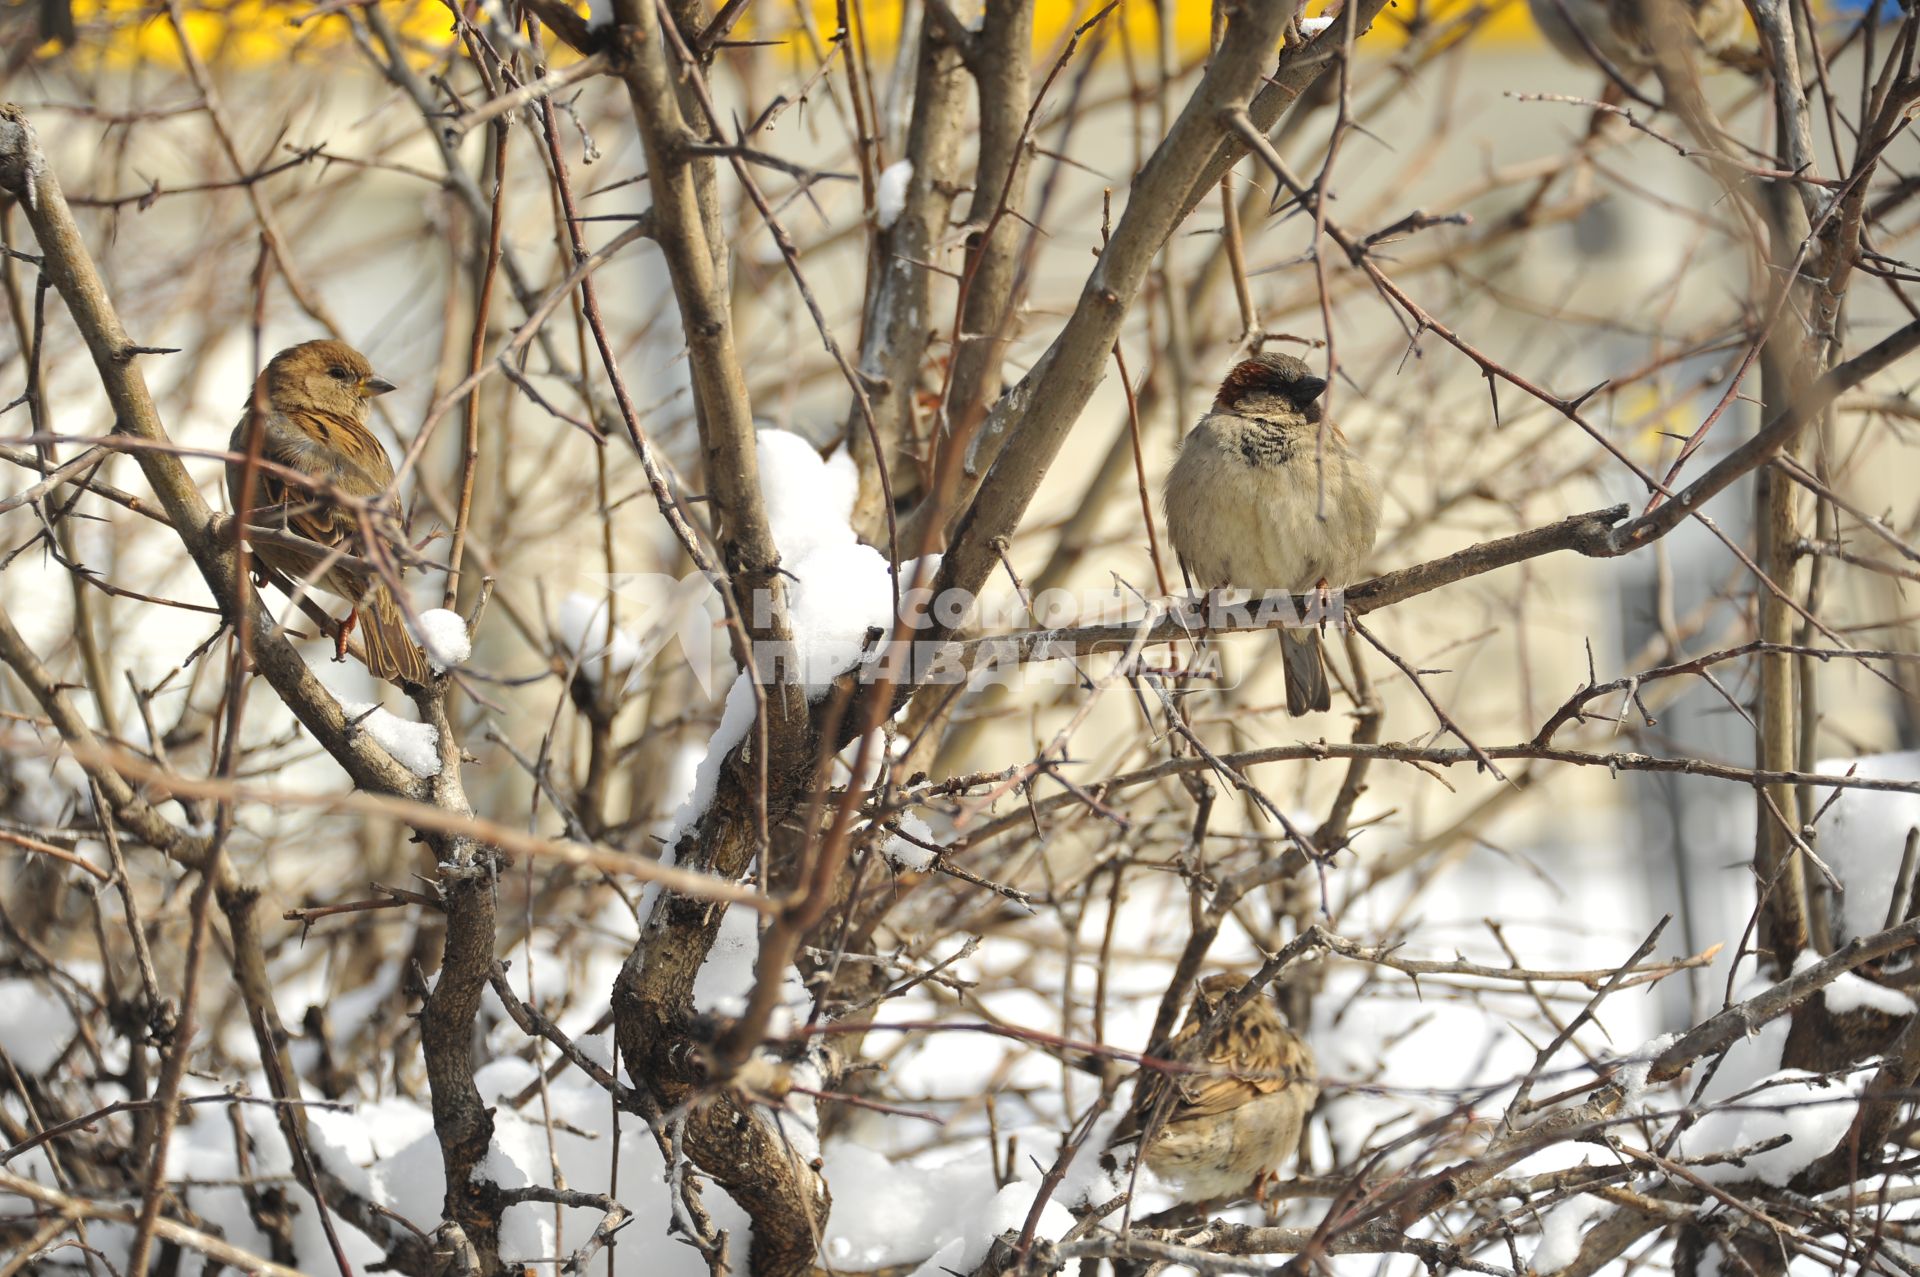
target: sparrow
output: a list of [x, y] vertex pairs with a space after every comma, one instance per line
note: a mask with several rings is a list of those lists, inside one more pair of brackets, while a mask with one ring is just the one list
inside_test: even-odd
[[1744, 8], [1740, 0], [1527, 0], [1536, 26], [1560, 55], [1575, 64], [1592, 63], [1592, 55], [1580, 34], [1619, 72], [1630, 79], [1639, 79], [1653, 70], [1656, 61], [1641, 6], [1648, 3], [1678, 3], [1684, 19], [1705, 53], [1718, 56], [1728, 51], [1742, 32]]
[[[252, 402], [262, 407], [260, 455], [264, 461], [313, 477], [314, 489], [288, 483], [262, 467], [254, 471], [253, 507], [243, 522], [285, 528], [307, 539], [362, 558], [362, 528], [358, 516], [328, 499], [329, 488], [354, 497], [377, 497], [394, 483], [394, 470], [387, 451], [367, 428], [372, 399], [396, 387], [374, 373], [366, 357], [343, 342], [317, 339], [279, 351], [258, 377]], [[409, 634], [402, 608], [386, 582], [335, 565], [316, 584], [356, 605], [341, 625], [337, 640], [339, 654], [364, 610], [363, 659], [375, 676], [399, 683], [425, 684], [429, 679], [425, 655]], [[263, 564], [302, 580], [320, 564], [320, 557], [279, 545], [259, 544], [253, 550]], [[229, 451], [243, 458], [248, 448], [251, 406], [231, 435]], [[243, 463], [228, 461], [228, 488], [237, 512], [242, 504]]]
[[[1307, 1117], [1319, 1095], [1317, 1068], [1311, 1049], [1286, 1025], [1271, 997], [1263, 991], [1244, 1004], [1194, 1064], [1198, 1071], [1147, 1073], [1136, 1091], [1132, 1107], [1109, 1144], [1110, 1152], [1138, 1142], [1142, 1132], [1154, 1129], [1154, 1109], [1171, 1102], [1144, 1153], [1145, 1165], [1189, 1203], [1263, 1195], [1267, 1184], [1297, 1148]], [[1167, 1057], [1177, 1060], [1223, 1002], [1246, 982], [1239, 976], [1222, 972], [1201, 980], [1180, 1030], [1169, 1043]]]
[[[1187, 435], [1164, 487], [1166, 526], [1188, 582], [1206, 592], [1227, 588], [1300, 592], [1346, 584], [1360, 572], [1376, 538], [1382, 492], [1374, 472], [1353, 450], [1338, 426], [1321, 420], [1317, 399], [1327, 385], [1300, 360], [1285, 354], [1261, 353], [1238, 364], [1222, 382], [1211, 409]], [[1311, 629], [1278, 629], [1289, 712], [1296, 716], [1330, 708], [1331, 699], [1319, 634]]]

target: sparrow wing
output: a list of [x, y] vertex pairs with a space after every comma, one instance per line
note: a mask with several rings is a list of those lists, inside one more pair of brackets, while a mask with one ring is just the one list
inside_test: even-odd
[[[1110, 1139], [1110, 1146], [1137, 1140], [1152, 1118], [1154, 1109], [1171, 1095], [1171, 1102], [1164, 1119], [1167, 1125], [1226, 1114], [1254, 1100], [1290, 1088], [1304, 1090], [1309, 1106], [1317, 1094], [1317, 1071], [1311, 1049], [1264, 1004], [1253, 1003], [1243, 1007], [1237, 1018], [1211, 1042], [1198, 1071], [1183, 1074], [1155, 1072], [1143, 1076], [1136, 1089], [1132, 1108]], [[1197, 1001], [1164, 1052], [1171, 1059], [1179, 1059], [1202, 1028], [1209, 1012]]]
[[1284, 1029], [1280, 1041], [1255, 1042], [1249, 1055], [1236, 1058], [1225, 1034], [1209, 1050], [1206, 1064], [1216, 1072], [1189, 1074], [1176, 1082], [1180, 1097], [1169, 1117], [1170, 1122], [1227, 1113], [1253, 1100], [1278, 1091], [1300, 1080], [1299, 1055], [1305, 1045]]
[[[286, 413], [275, 411], [266, 420], [261, 451], [263, 459], [349, 493], [371, 497], [392, 482], [393, 468], [384, 448], [365, 429], [352, 422], [324, 414], [306, 412]], [[289, 530], [320, 544], [336, 545], [353, 539], [360, 529], [354, 515], [263, 469], [255, 474], [255, 508], [285, 507]], [[236, 428], [231, 445], [232, 452], [245, 452], [248, 422], [244, 418]], [[229, 476], [234, 503], [239, 505], [240, 468], [232, 467]]]
[[[1135, 1087], [1130, 1109], [1109, 1138], [1110, 1147], [1138, 1141], [1151, 1118], [1153, 1111], [1170, 1089], [1175, 1091], [1174, 1107], [1167, 1120], [1171, 1119], [1185, 1104], [1184, 1094], [1175, 1075], [1155, 1070], [1143, 1071]], [[1186, 1022], [1168, 1043], [1164, 1053], [1168, 1059], [1177, 1059], [1181, 1051], [1197, 1032], [1198, 1026], [1191, 1011]]]
[[[1289, 1087], [1314, 1086], [1317, 1073], [1310, 1049], [1292, 1030], [1257, 1017], [1246, 1017], [1217, 1038], [1208, 1051], [1204, 1063], [1208, 1071], [1181, 1075], [1165, 1075], [1141, 1087], [1138, 1103], [1126, 1126], [1138, 1128], [1167, 1086], [1172, 1086], [1176, 1097], [1166, 1119], [1168, 1124], [1227, 1113], [1253, 1100]], [[1190, 1023], [1177, 1035], [1169, 1050], [1171, 1055], [1198, 1030], [1198, 1024]]]

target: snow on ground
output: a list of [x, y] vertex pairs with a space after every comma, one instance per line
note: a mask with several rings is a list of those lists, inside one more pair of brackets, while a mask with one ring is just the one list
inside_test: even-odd
[[[836, 1208], [827, 1231], [830, 1258], [853, 1270], [872, 1262], [913, 1263], [925, 1253], [958, 1272], [987, 1237], [963, 1244], [957, 1234], [985, 1226], [991, 1182], [984, 1113], [966, 1102], [991, 1080], [1002, 1147], [1016, 1134], [1021, 1174], [1051, 1165], [1068, 1120], [1098, 1094], [1096, 1080], [1023, 1043], [982, 1033], [871, 1034], [867, 1054], [886, 1057], [889, 1101], [953, 1117], [938, 1137], [910, 1119], [862, 1113], [826, 1149]], [[1441, 981], [1412, 981], [1337, 963], [1330, 968], [1307, 1034], [1320, 1060], [1324, 1098], [1310, 1128], [1309, 1171], [1322, 1172], [1479, 1096], [1470, 1121], [1456, 1120], [1442, 1157], [1468, 1156], [1534, 1059], [1537, 1044], [1521, 1034], [1538, 1017], [1526, 992], [1515, 987], [1468, 997]], [[1456, 952], [1500, 965], [1499, 949], [1488, 932], [1451, 923], [1491, 913], [1543, 920], [1541, 927], [1517, 926], [1529, 957], [1545, 965], [1589, 966], [1621, 961], [1639, 939], [1628, 926], [1586, 928], [1544, 922], [1561, 916], [1563, 897], [1532, 875], [1433, 890], [1403, 956], [1445, 958]], [[1144, 1045], [1165, 983], [1166, 963], [1185, 930], [1185, 889], [1172, 878], [1131, 883], [1114, 928], [1118, 941], [1107, 975], [1106, 1042], [1130, 1050]], [[1027, 944], [1015, 933], [992, 933], [951, 972], [970, 983], [991, 1021], [1084, 1039], [1093, 1035], [1090, 1021], [1061, 1022], [1059, 989], [1068, 974], [1057, 948]], [[1603, 1059], [1624, 1053], [1607, 1045], [1649, 1040], [1659, 1027], [1655, 1000], [1622, 995], [1603, 1007], [1604, 1032], [1585, 1035]], [[899, 1022], [936, 1018], [972, 1023], [981, 1017], [918, 990], [887, 1005], [880, 1020]], [[1081, 922], [1083, 947], [1070, 974], [1080, 1001], [1093, 992], [1105, 909], [1096, 899]], [[1250, 971], [1260, 956], [1245, 934], [1230, 928], [1218, 939], [1208, 965]], [[1079, 1167], [1055, 1200], [1069, 1207], [1089, 1193], [1104, 1200], [1111, 1186]], [[1525, 1171], [1552, 1170], [1596, 1156], [1590, 1145], [1557, 1148], [1527, 1161]], [[1553, 1091], [1593, 1075], [1581, 1056], [1570, 1049], [1555, 1061]], [[1137, 1186], [1136, 1215], [1161, 1209], [1173, 1199], [1148, 1176]], [[1325, 1202], [1289, 1202], [1282, 1224], [1317, 1223]], [[1435, 1154], [1424, 1139], [1393, 1155], [1388, 1167]], [[1640, 909], [1604, 912], [1612, 902], [1603, 891], [1592, 895], [1597, 915], [1637, 919]], [[1333, 1261], [1338, 1271], [1377, 1272], [1377, 1260], [1359, 1257]], [[1223, 1212], [1228, 1218], [1256, 1222], [1259, 1208], [1244, 1205]], [[958, 947], [958, 937], [922, 958], [937, 963]], [[1575, 1008], [1588, 994], [1575, 985], [1565, 996]], [[1651, 1057], [1664, 1043], [1650, 1040], [1639, 1053]], [[1111, 1122], [1127, 1102], [1122, 1090]], [[1360, 923], [1341, 929], [1365, 935]]]
[[[619, 1199], [652, 1227], [622, 1234], [627, 1246], [616, 1252], [617, 1271], [672, 1277], [705, 1277], [707, 1267], [690, 1246], [650, 1243], [670, 1216], [666, 1184], [656, 1144], [643, 1123], [624, 1121], [616, 1153], [611, 1141], [608, 1097], [572, 1069], [555, 1077], [547, 1088], [554, 1123], [552, 1160], [539, 1098], [516, 1110], [507, 1103], [536, 1077], [532, 1064], [508, 1056], [484, 1065], [475, 1076], [484, 1101], [495, 1107], [495, 1141], [481, 1167], [502, 1186], [555, 1183], [555, 1163], [565, 1186], [590, 1193], [608, 1192], [612, 1160], [618, 1159]], [[438, 1222], [444, 1187], [441, 1154], [425, 1103], [393, 1097], [343, 1110], [310, 1109], [313, 1150], [323, 1165], [378, 1203], [429, 1232]], [[509, 1207], [502, 1225], [502, 1256], [510, 1262], [534, 1262], [581, 1245], [598, 1221], [598, 1212], [587, 1208], [559, 1208], [544, 1204], [526, 1203]], [[203, 1181], [231, 1180], [238, 1174], [233, 1131], [223, 1104], [189, 1106], [168, 1150], [168, 1175]], [[186, 1189], [188, 1206], [232, 1242], [259, 1254], [269, 1253], [269, 1241], [253, 1223], [240, 1188], [217, 1185]], [[251, 1141], [252, 1170], [255, 1175], [288, 1177], [293, 1169], [270, 1106], [242, 1104], [238, 1111]], [[295, 1249], [302, 1271], [332, 1271], [330, 1248], [303, 1192], [292, 1189], [302, 1208], [295, 1218]], [[742, 1253], [751, 1232], [745, 1216], [718, 1185], [706, 1184], [702, 1199]], [[382, 1250], [343, 1218], [333, 1222], [355, 1271], [365, 1271], [384, 1256]], [[93, 1223], [92, 1240], [108, 1254], [125, 1254], [132, 1232], [127, 1226]], [[187, 1095], [219, 1094], [219, 1089], [200, 1079], [188, 1078]], [[13, 1169], [34, 1173], [30, 1158], [22, 1158]], [[255, 1094], [265, 1094], [264, 1079], [251, 1079]]]
[[[1096, 1080], [1021, 1042], [980, 1033], [871, 1033], [865, 1054], [889, 1058], [882, 1098], [949, 1119], [944, 1129], [901, 1115], [859, 1112], [820, 1151], [835, 1200], [823, 1232], [823, 1257], [841, 1272], [910, 1264], [929, 1277], [973, 1268], [999, 1233], [1022, 1227], [1068, 1123], [1097, 1094]], [[1511, 1090], [1493, 1089], [1527, 1071], [1536, 1049], [1520, 1033], [1532, 1018], [1525, 994], [1483, 993], [1381, 973], [1365, 989], [1360, 968], [1332, 964], [1308, 1035], [1320, 1058], [1326, 1096], [1312, 1126], [1309, 1170], [1317, 1172], [1451, 1110], [1478, 1087], [1493, 1092], [1442, 1157], [1468, 1156]], [[659, 1154], [645, 1127], [625, 1120], [616, 1146], [607, 1097], [574, 1070], [563, 1070], [547, 1087], [554, 1123], [550, 1156], [540, 1099], [511, 1104], [536, 1078], [536, 1065], [511, 1053], [525, 1041], [489, 1000], [482, 1015], [482, 1096], [497, 1112], [486, 1172], [503, 1185], [562, 1181], [584, 1192], [605, 1192], [617, 1161], [620, 1200], [637, 1215], [616, 1252], [614, 1272], [696, 1276], [706, 1270], [690, 1247], [659, 1243], [670, 1210]], [[1839, 1138], [1860, 1081], [1830, 1088], [1779, 1069], [1784, 1021], [1736, 1044], [1707, 1094], [1718, 1107], [1689, 1134], [1686, 1152], [1740, 1148], [1786, 1133], [1793, 1142], [1712, 1174], [1722, 1182], [1755, 1176], [1782, 1183]], [[959, 1009], [923, 988], [883, 1007], [880, 1021], [993, 1021], [1085, 1039], [1090, 1021], [1061, 1022], [1060, 984], [1070, 978], [1080, 1001], [1093, 991], [1105, 902], [1094, 900], [1081, 922], [1083, 945], [1073, 963], [1020, 928], [1050, 932], [1051, 918], [992, 932], [950, 974], [975, 984], [981, 1010]], [[443, 1188], [440, 1155], [424, 1101], [393, 1097], [312, 1115], [317, 1155], [377, 1201], [426, 1228], [436, 1222]], [[1183, 887], [1174, 878], [1145, 880], [1121, 902], [1105, 1029], [1110, 1044], [1134, 1049], [1145, 1042], [1186, 905]], [[608, 1035], [587, 1033], [631, 934], [632, 914], [612, 901], [583, 935], [608, 942], [537, 948], [532, 961], [535, 1000], [571, 999], [561, 1021], [589, 1055], [611, 1062]], [[1402, 956], [1491, 958], [1492, 942], [1462, 926], [1475, 895], [1468, 886], [1429, 894]], [[702, 1008], [735, 1011], [750, 984], [758, 917], [731, 909], [695, 993]], [[503, 1235], [509, 1260], [564, 1254], [588, 1237], [596, 1212], [545, 1205], [511, 1207]], [[1655, 999], [1626, 994], [1609, 1000], [1589, 1045], [1605, 1058], [1645, 1061], [1660, 1049]], [[233, 1175], [232, 1133], [221, 1107], [202, 1108], [178, 1131], [171, 1157], [202, 1180]], [[1563, 925], [1554, 943], [1529, 933], [1530, 959], [1595, 963], [1620, 961], [1636, 942], [1624, 924], [1585, 934]], [[1531, 1260], [1543, 1272], [1577, 1249], [1592, 1212], [1577, 1198], [1550, 1210]], [[1083, 1158], [1054, 1193], [1036, 1233], [1055, 1238], [1072, 1225], [1068, 1207], [1111, 1189], [1091, 1158]], [[195, 1187], [189, 1203], [240, 1245], [265, 1248], [237, 1190]], [[258, 1170], [282, 1174], [286, 1160], [269, 1108], [245, 1107]], [[813, 1155], [812, 1101], [795, 1096], [783, 1115], [757, 1110], [803, 1157]], [[1553, 891], [1533, 878], [1500, 884], [1501, 910], [1542, 919]], [[707, 1184], [704, 1197], [743, 1255], [751, 1230], [722, 1190]], [[1259, 956], [1246, 935], [1229, 928], [1209, 965], [1249, 969]], [[979, 1093], [994, 1087], [1005, 1185], [995, 1184]], [[328, 1255], [309, 1212], [298, 1225], [302, 1266], [323, 1269]], [[1517, 1174], [1606, 1156], [1583, 1144], [1515, 1167]], [[377, 1012], [379, 996], [333, 1002], [337, 1028]], [[369, 1241], [341, 1223], [350, 1258], [362, 1268], [378, 1256]], [[1326, 1203], [1291, 1201], [1281, 1223], [1313, 1224]], [[951, 956], [966, 938], [955, 935], [915, 959], [924, 965]], [[1372, 1257], [1340, 1257], [1339, 1273], [1378, 1272]], [[1155, 1210], [1167, 1196], [1144, 1180], [1136, 1211]], [[527, 992], [525, 949], [511, 953], [514, 990]], [[8, 986], [0, 983], [0, 1035], [24, 1016], [8, 1014]], [[327, 997], [318, 977], [286, 1002]], [[1591, 1076], [1574, 1051], [1554, 1063]], [[785, 991], [792, 1007], [806, 1006], [797, 981]], [[1725, 1102], [1763, 1080], [1766, 1088], [1727, 1107]], [[1228, 1216], [1253, 1222], [1258, 1209], [1238, 1206]], [[50, 1006], [21, 1008], [25, 1018], [58, 1013]], [[1672, 1095], [1647, 1095], [1650, 1110], [1670, 1105]]]
[[[932, 1165], [902, 1164], [852, 1141], [838, 1140], [826, 1145], [824, 1171], [834, 1190], [834, 1202], [824, 1235], [823, 1255], [837, 1270], [856, 1271], [926, 1260], [920, 1273], [967, 1272], [977, 1267], [1001, 1232], [1023, 1228], [1039, 1187], [1039, 1173], [1030, 1171], [1002, 1187], [996, 1187], [991, 1166], [978, 1156], [961, 1155], [927, 1159]], [[1075, 1223], [1057, 1191], [1044, 1208], [1034, 1235], [1056, 1241]]]

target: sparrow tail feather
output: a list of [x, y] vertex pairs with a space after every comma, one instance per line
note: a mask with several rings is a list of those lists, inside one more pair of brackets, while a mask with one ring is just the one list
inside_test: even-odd
[[1281, 649], [1285, 685], [1289, 714], [1298, 717], [1312, 711], [1325, 711], [1331, 708], [1330, 690], [1318, 633], [1311, 630], [1298, 631], [1282, 629], [1277, 632]]
[[363, 605], [361, 634], [366, 665], [378, 677], [395, 683], [425, 686], [429, 680], [425, 653], [413, 640], [406, 625], [404, 614], [398, 602], [384, 583], [373, 585]]

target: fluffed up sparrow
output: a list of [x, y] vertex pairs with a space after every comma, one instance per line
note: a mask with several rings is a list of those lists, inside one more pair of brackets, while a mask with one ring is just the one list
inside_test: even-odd
[[[1264, 352], [1238, 364], [1223, 381], [1209, 413], [1188, 433], [1165, 485], [1165, 512], [1171, 541], [1192, 586], [1209, 591], [1230, 588], [1299, 592], [1347, 584], [1358, 575], [1376, 539], [1381, 497], [1378, 479], [1335, 424], [1320, 422], [1317, 399], [1327, 384], [1296, 357]], [[1330, 708], [1331, 700], [1319, 635], [1313, 629], [1280, 629], [1279, 634], [1289, 713], [1296, 715]]]
[[[284, 528], [314, 542], [363, 558], [361, 520], [326, 497], [329, 488], [354, 497], [376, 497], [393, 484], [394, 468], [384, 447], [367, 428], [372, 399], [396, 387], [374, 373], [366, 358], [344, 342], [318, 339], [276, 353], [257, 379], [254, 402], [262, 404], [261, 459], [311, 477], [317, 486], [310, 490], [261, 468], [254, 474], [253, 509], [243, 522]], [[378, 677], [400, 683], [426, 684], [428, 677], [425, 655], [409, 634], [402, 608], [385, 582], [337, 565], [316, 581], [328, 591], [353, 602], [356, 608], [341, 625], [340, 647], [363, 612], [362, 645], [366, 665]], [[282, 545], [256, 544], [253, 551], [263, 563], [299, 581], [318, 567], [322, 559]], [[228, 487], [237, 512], [242, 504], [243, 464], [235, 459], [228, 465]], [[250, 408], [231, 435], [229, 451], [243, 456], [248, 451]]]
[[[1171, 1093], [1171, 1105], [1144, 1153], [1146, 1166], [1190, 1203], [1263, 1195], [1266, 1184], [1294, 1153], [1319, 1092], [1317, 1068], [1311, 1049], [1285, 1024], [1270, 995], [1263, 991], [1245, 1003], [1207, 1048], [1194, 1073], [1147, 1073], [1137, 1088], [1133, 1105], [1108, 1146], [1116, 1150], [1135, 1143], [1152, 1125], [1153, 1110]], [[1201, 980], [1182, 1026], [1167, 1048], [1168, 1057], [1177, 1059], [1223, 1001], [1246, 983], [1241, 977], [1222, 972]]]
[[1561, 56], [1577, 64], [1592, 64], [1593, 58], [1580, 34], [1616, 69], [1629, 78], [1640, 78], [1653, 69], [1655, 58], [1642, 5], [1673, 2], [1704, 53], [1715, 55], [1728, 51], [1743, 31], [1744, 6], [1737, 0], [1527, 0], [1536, 26]]

